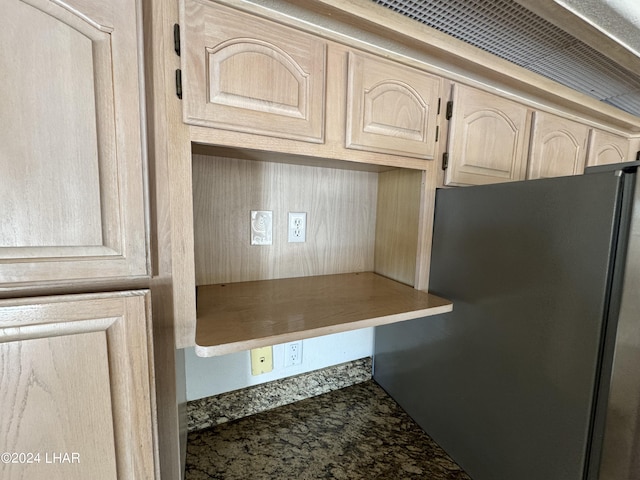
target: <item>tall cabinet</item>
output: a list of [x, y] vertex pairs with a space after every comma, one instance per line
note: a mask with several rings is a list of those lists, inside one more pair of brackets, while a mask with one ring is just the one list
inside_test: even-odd
[[152, 412], [154, 408], [150, 334], [149, 265], [141, 106], [139, 6], [135, 0], [97, 2], [82, 0], [5, 0], [0, 17], [0, 68], [4, 85], [0, 93], [0, 200], [2, 211], [0, 226], [0, 429], [0, 478], [130, 479], [155, 478]]

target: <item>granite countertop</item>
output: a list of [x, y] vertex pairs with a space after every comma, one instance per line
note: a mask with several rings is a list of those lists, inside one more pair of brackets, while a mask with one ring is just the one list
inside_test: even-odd
[[364, 382], [207, 429], [190, 432], [188, 438], [186, 480], [216, 479], [235, 480], [281, 480], [334, 479], [364, 480], [381, 479], [471, 480], [470, 478], [373, 380]]

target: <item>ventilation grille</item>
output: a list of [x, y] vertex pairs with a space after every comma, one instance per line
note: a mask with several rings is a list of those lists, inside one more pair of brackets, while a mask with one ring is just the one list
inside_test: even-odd
[[640, 116], [640, 77], [622, 68], [600, 53], [512, 0], [372, 0], [378, 4], [384, 6], [456, 38], [571, 88], [586, 94], [636, 116]]

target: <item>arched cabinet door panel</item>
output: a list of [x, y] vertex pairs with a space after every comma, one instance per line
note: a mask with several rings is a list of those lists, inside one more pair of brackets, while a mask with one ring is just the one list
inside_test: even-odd
[[0, 21], [0, 69], [4, 83], [0, 93], [0, 193], [2, 217], [0, 224], [0, 288], [38, 284], [44, 282], [74, 281], [96, 278], [144, 276], [148, 274], [143, 178], [137, 16], [136, 2], [128, 0], [101, 2], [82, 0], [5, 0]]
[[632, 160], [629, 155], [630, 143], [629, 139], [621, 136], [606, 132], [597, 129], [593, 129], [589, 143], [589, 151], [587, 161], [588, 166], [611, 164]]
[[347, 121], [346, 144], [347, 148], [428, 159], [433, 159], [435, 155], [438, 101], [442, 82], [439, 78], [413, 68], [362, 53], [349, 52], [349, 81], [347, 99]]
[[526, 169], [526, 155], [530, 124], [528, 108], [513, 101], [466, 86], [454, 85], [452, 97], [453, 101], [452, 116], [450, 120], [448, 149], [449, 163], [445, 175], [445, 185], [469, 185], [495, 183], [525, 179]]
[[0, 374], [3, 383], [0, 392], [0, 450], [5, 456], [14, 452], [25, 455], [12, 461], [0, 461], [0, 479], [18, 479], [115, 480], [119, 479], [150, 480], [155, 478], [150, 370], [150, 352], [148, 348], [149, 304], [148, 291], [129, 291], [106, 294], [74, 295], [0, 300]]
[[533, 120], [527, 178], [532, 179], [583, 174], [586, 158], [586, 150], [589, 133], [589, 128], [585, 125], [544, 112], [535, 112]]
[[186, 47], [183, 56], [184, 121], [190, 124], [316, 143], [324, 143], [324, 126], [326, 42], [291, 28], [202, 0], [186, 0], [184, 34]]

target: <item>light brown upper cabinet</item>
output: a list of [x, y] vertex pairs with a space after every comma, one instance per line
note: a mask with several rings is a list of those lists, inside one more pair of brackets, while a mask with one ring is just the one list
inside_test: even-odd
[[629, 153], [630, 143], [629, 139], [621, 136], [606, 132], [597, 129], [593, 129], [589, 143], [589, 148], [587, 162], [587, 166], [599, 165], [617, 163], [633, 159], [628, 157]]
[[183, 54], [184, 121], [191, 124], [315, 143], [324, 142], [324, 123], [326, 44], [323, 40], [282, 25], [203, 0], [185, 0], [184, 35], [186, 47]]
[[99, 278], [143, 276], [148, 275], [143, 176], [137, 18], [136, 2], [126, 0], [102, 2], [79, 0], [49, 1], [45, 0], [4, 0], [0, 22], [0, 69], [3, 81], [0, 97], [0, 201], [2, 208], [0, 227], [0, 289], [50, 282]]
[[589, 133], [589, 128], [585, 125], [551, 114], [543, 112], [534, 112], [533, 118], [527, 178], [533, 179], [583, 174], [586, 157], [586, 150]]
[[[2, 379], [0, 394], [0, 452], [21, 452], [25, 455], [14, 462], [0, 462], [0, 478], [10, 479], [123, 480], [155, 479], [153, 445], [150, 352], [148, 348], [149, 302], [147, 291], [128, 291], [119, 293], [41, 297], [21, 299], [0, 300], [0, 375]], [[40, 457], [28, 457], [29, 453]]]
[[510, 100], [473, 88], [461, 85], [454, 85], [452, 95], [453, 105], [449, 128], [448, 151], [448, 167], [445, 172], [445, 185], [467, 185], [497, 183], [524, 179], [526, 170], [527, 143], [529, 136], [530, 121], [529, 109], [525, 106]]
[[347, 101], [347, 123], [346, 144], [347, 148], [428, 159], [433, 159], [435, 155], [437, 128], [438, 102], [442, 80], [419, 70], [362, 53], [349, 52], [349, 79]]

